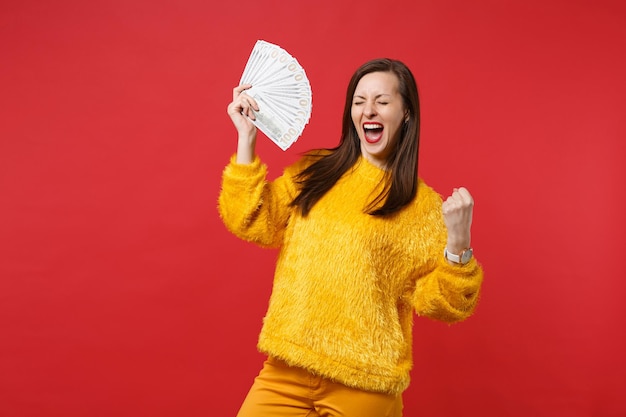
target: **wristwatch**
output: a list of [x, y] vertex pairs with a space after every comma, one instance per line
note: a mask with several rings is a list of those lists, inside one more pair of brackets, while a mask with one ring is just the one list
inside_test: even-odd
[[460, 254], [454, 254], [450, 252], [445, 247], [444, 252], [444, 257], [448, 260], [454, 263], [465, 265], [472, 259], [473, 253], [473, 249], [471, 248], [464, 249]]

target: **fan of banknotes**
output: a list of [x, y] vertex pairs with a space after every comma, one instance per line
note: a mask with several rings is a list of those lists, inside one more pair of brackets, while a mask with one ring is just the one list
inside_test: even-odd
[[310, 119], [312, 107], [312, 93], [309, 81], [304, 70], [297, 60], [281, 47], [259, 39], [255, 45], [247, 62], [241, 78], [240, 84], [249, 84], [253, 86], [245, 92], [257, 101], [259, 109], [255, 114], [256, 119], [252, 122], [285, 152], [300, 136]]

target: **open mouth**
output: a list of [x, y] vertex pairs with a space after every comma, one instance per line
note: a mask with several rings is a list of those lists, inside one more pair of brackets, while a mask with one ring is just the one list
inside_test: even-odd
[[383, 132], [384, 128], [382, 124], [373, 122], [369, 122], [363, 124], [364, 135], [367, 142], [370, 143], [375, 143], [379, 141], [382, 137]]

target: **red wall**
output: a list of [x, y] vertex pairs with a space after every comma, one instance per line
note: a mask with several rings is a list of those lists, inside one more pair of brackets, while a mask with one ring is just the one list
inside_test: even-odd
[[275, 176], [304, 150], [337, 143], [345, 85], [354, 69], [367, 59], [386, 55], [403, 60], [413, 69], [420, 85], [423, 110], [421, 176], [443, 194], [462, 183], [476, 195], [473, 247], [486, 272], [483, 297], [475, 317], [454, 327], [418, 318], [415, 324], [415, 366], [412, 385], [405, 395], [405, 416], [519, 416], [620, 417], [626, 416], [626, 275], [624, 271], [624, 210], [626, 81], [626, 6], [619, 0], [432, 1], [293, 2], [263, 1], [216, 2], [172, 0], [56, 1], [12, 0], [0, 4], [0, 416], [233, 416], [263, 361], [254, 348], [270, 289], [276, 251], [260, 250], [227, 234], [215, 210], [221, 172], [235, 148], [235, 135], [225, 110], [255, 40], [262, 39], [281, 45], [296, 56], [309, 74], [314, 96], [313, 117], [302, 138], [286, 153], [261, 136], [258, 151]]

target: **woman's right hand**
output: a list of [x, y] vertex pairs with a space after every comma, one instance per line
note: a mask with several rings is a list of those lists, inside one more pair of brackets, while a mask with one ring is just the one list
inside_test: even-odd
[[244, 91], [252, 87], [250, 84], [243, 84], [233, 89], [233, 100], [228, 106], [227, 111], [238, 133], [237, 163], [246, 164], [250, 163], [254, 160], [256, 139], [257, 135], [257, 128], [252, 122], [255, 118], [254, 112], [259, 110], [257, 102]]
[[228, 106], [227, 111], [238, 133], [239, 140], [246, 140], [249, 142], [254, 142], [257, 134], [257, 127], [250, 121], [255, 119], [254, 111], [259, 111], [257, 102], [244, 91], [252, 87], [250, 84], [243, 84], [233, 88], [233, 100]]

